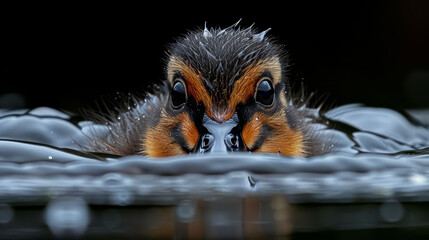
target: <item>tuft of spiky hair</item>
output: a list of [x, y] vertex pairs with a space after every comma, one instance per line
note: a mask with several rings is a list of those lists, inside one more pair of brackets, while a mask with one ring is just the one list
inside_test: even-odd
[[88, 136], [88, 146], [82, 146], [83, 150], [94, 152], [101, 152], [121, 156], [141, 154], [144, 150], [140, 140], [144, 135], [147, 129], [151, 128], [159, 122], [160, 116], [162, 109], [162, 104], [165, 100], [165, 94], [159, 92], [155, 95], [149, 94], [142, 100], [130, 95], [127, 97], [121, 97], [121, 99], [129, 99], [121, 103], [117, 103], [114, 109], [102, 112], [98, 111], [88, 111], [84, 114], [86, 119], [92, 120], [92, 123], [82, 129], [84, 134]]
[[[286, 88], [286, 97], [289, 102], [285, 111], [291, 128], [303, 132], [307, 156], [320, 154], [326, 151], [322, 146], [322, 141], [317, 132], [311, 128], [312, 123], [316, 123], [320, 117], [319, 112], [320, 108], [312, 109], [307, 106], [310, 100], [304, 96], [295, 95], [290, 91], [289, 82], [286, 82], [286, 73], [288, 69], [288, 56], [282, 45], [277, 43], [275, 39], [266, 35], [270, 29], [259, 31], [252, 26], [241, 30], [237, 23], [227, 28], [209, 28], [199, 29], [188, 33], [169, 46], [167, 53], [168, 60], [174, 58], [180, 58], [193, 68], [201, 72], [206, 89], [210, 91], [214, 102], [228, 101], [224, 94], [232, 90], [235, 80], [240, 78], [247, 67], [256, 62], [278, 58], [282, 67], [282, 80]], [[142, 100], [134, 98], [126, 104], [104, 114], [93, 113], [88, 116], [95, 124], [87, 128], [86, 134], [90, 137], [86, 150], [91, 151], [108, 153], [122, 156], [126, 155], [141, 154], [144, 150], [140, 140], [147, 130], [159, 123], [163, 105], [168, 98], [167, 82], [164, 80], [164, 88], [153, 95], [148, 95]]]
[[287, 55], [282, 46], [276, 42], [274, 38], [268, 36], [267, 33], [270, 29], [260, 32], [252, 26], [242, 29], [236, 24], [226, 28], [207, 28], [191, 31], [184, 36], [176, 40], [176, 42], [170, 45], [168, 49], [168, 59], [177, 58], [184, 60], [189, 65], [193, 68], [198, 70], [204, 78], [203, 81], [206, 88], [210, 92], [215, 101], [219, 103], [225, 100], [222, 93], [229, 93], [235, 81], [244, 73], [245, 69], [251, 65], [260, 61], [269, 60], [273, 58], [279, 59], [283, 70], [285, 70]]

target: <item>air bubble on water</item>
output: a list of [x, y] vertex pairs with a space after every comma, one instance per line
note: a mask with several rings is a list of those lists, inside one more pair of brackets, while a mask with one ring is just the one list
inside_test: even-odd
[[68, 198], [62, 198], [54, 200], [48, 204], [45, 210], [44, 215], [44, 219], [46, 223], [49, 227], [51, 231], [57, 238], [72, 237], [77, 238], [82, 236], [85, 232], [90, 221], [89, 209], [86, 203], [83, 199], [75, 197]]

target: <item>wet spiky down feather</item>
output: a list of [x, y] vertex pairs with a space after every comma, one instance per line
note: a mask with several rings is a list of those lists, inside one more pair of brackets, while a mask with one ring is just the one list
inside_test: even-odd
[[[286, 80], [288, 61], [287, 55], [282, 45], [277, 43], [276, 40], [266, 35], [269, 29], [261, 32], [252, 27], [242, 29], [235, 24], [227, 28], [205, 28], [190, 32], [169, 46], [167, 53], [166, 66], [171, 59], [179, 59], [200, 73], [201, 80], [214, 103], [221, 105], [228, 104], [228, 97], [234, 86], [235, 81], [242, 77], [247, 68], [256, 63], [276, 58], [280, 64], [281, 78], [280, 82], [282, 86], [277, 90], [286, 91], [287, 105], [284, 110], [287, 117], [287, 123], [291, 129], [302, 132], [304, 137], [305, 151], [307, 156], [320, 153], [317, 134], [308, 127], [314, 117], [308, 117], [309, 111], [305, 106], [300, 108], [299, 105], [305, 105], [306, 102], [299, 101], [297, 105], [289, 89], [289, 84]], [[91, 140], [87, 149], [91, 151], [110, 153], [120, 155], [145, 154], [146, 150], [142, 143], [145, 139], [145, 135], [149, 129], [155, 129], [159, 124], [163, 116], [173, 116], [174, 114], [168, 110], [170, 87], [168, 76], [163, 82], [165, 88], [160, 88], [158, 92], [153, 95], [149, 95], [143, 100], [134, 99], [134, 105], [131, 109], [125, 105], [119, 115], [114, 111], [98, 115], [93, 120], [98, 124], [90, 130], [89, 136]], [[248, 117], [252, 116], [254, 109], [243, 108], [242, 113]], [[192, 115], [197, 113], [192, 111], [188, 113], [195, 120]], [[304, 99], [301, 95], [298, 99]]]
[[[214, 101], [220, 105], [227, 100], [224, 96], [231, 93], [234, 82], [241, 77], [246, 68], [255, 63], [261, 61], [268, 60], [274, 57], [287, 62], [287, 57], [282, 45], [276, 43], [275, 39], [265, 36], [269, 29], [260, 32], [251, 27], [243, 29], [234, 25], [224, 29], [220, 28], [200, 29], [196, 31], [192, 31], [169, 46], [168, 52], [168, 59], [175, 57], [183, 60], [194, 69], [198, 69], [203, 77], [203, 81], [206, 88], [210, 93]], [[281, 62], [281, 66], [285, 66], [285, 62]]]

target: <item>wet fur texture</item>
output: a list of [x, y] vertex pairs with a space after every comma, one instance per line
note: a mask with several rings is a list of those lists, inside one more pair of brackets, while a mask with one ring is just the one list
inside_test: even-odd
[[[259, 32], [251, 27], [243, 29], [234, 25], [228, 28], [205, 28], [189, 33], [168, 47], [168, 52], [166, 78], [160, 91], [141, 100], [133, 99], [131, 108], [126, 105], [120, 113], [93, 114], [91, 118], [96, 124], [87, 131], [89, 138], [87, 151], [102, 152], [123, 156], [138, 154], [156, 157], [172, 156], [191, 152], [197, 144], [202, 117], [204, 113], [219, 123], [228, 120], [236, 111], [240, 116], [242, 124], [242, 136], [251, 151], [278, 153], [291, 156], [312, 156], [323, 152], [317, 132], [312, 130], [311, 125], [318, 110], [308, 110], [302, 96], [292, 96], [286, 76], [288, 69], [288, 59], [282, 45], [277, 44], [275, 40], [265, 35], [267, 31]], [[261, 107], [254, 101], [255, 87], [261, 75], [267, 73], [273, 78], [276, 100], [272, 107]], [[188, 101], [184, 107], [178, 110], [171, 107], [170, 92], [176, 75], [187, 79]]]
[[[108, 111], [103, 113], [92, 111], [83, 114], [95, 124], [85, 130], [89, 139], [88, 144], [84, 149], [88, 151], [108, 153], [121, 156], [141, 154], [145, 151], [141, 143], [148, 129], [153, 129], [160, 121], [162, 109], [162, 103], [165, 102], [165, 94], [159, 93], [156, 95], [148, 95], [143, 101], [130, 96], [129, 106], [117, 106], [117, 111]], [[115, 113], [119, 110], [119, 114]]]

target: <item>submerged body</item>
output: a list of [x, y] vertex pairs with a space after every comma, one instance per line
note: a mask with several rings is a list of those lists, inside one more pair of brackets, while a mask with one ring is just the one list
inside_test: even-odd
[[252, 28], [241, 29], [234, 25], [225, 29], [213, 28], [191, 32], [170, 46], [166, 63], [166, 78], [159, 92], [148, 96], [142, 101], [136, 101], [135, 108], [115, 116], [102, 117], [97, 120], [101, 123], [107, 123], [109, 130], [101, 132], [94, 128], [91, 135], [90, 150], [105, 152], [121, 155], [129, 155], [140, 154], [152, 157], [164, 157], [192, 153], [239, 151], [273, 153], [291, 156], [310, 156], [320, 152], [318, 140], [305, 119], [306, 112], [294, 106], [286, 74], [288, 63], [283, 47], [266, 36], [267, 31], [257, 32]]

